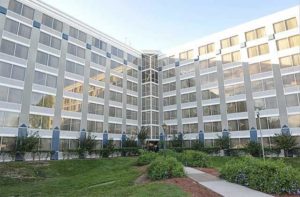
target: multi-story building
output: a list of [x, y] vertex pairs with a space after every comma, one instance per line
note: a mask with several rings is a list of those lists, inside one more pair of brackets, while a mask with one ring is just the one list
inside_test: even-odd
[[[256, 113], [256, 109], [260, 110], [261, 127], [265, 143], [271, 146], [271, 137], [285, 125], [289, 127], [292, 135], [300, 137], [300, 30], [299, 25], [300, 5], [200, 39], [168, 51], [161, 52], [152, 50], [146, 51], [139, 51], [42, 2], [31, 0], [0, 0], [0, 134], [0, 149], [7, 149], [9, 144], [21, 133], [20, 129], [26, 127], [28, 131], [39, 131], [42, 149], [50, 149], [53, 144], [61, 143], [60, 149], [75, 147], [81, 132], [87, 131], [95, 135], [100, 147], [105, 133], [118, 144], [123, 134], [134, 137], [142, 126], [148, 126], [150, 130], [150, 140], [158, 140], [161, 134], [165, 134], [166, 139], [174, 134], [182, 133], [186, 141], [196, 140], [200, 131], [205, 132], [205, 143], [212, 146], [215, 138], [224, 130], [229, 130], [233, 146], [243, 145], [249, 140], [251, 127], [259, 129]], [[53, 130], [59, 130], [59, 135], [53, 135]], [[164, 132], [162, 125], [167, 125]]]

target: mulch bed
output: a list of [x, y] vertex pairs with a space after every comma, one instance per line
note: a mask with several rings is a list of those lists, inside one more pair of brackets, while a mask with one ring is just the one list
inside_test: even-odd
[[204, 172], [209, 174], [215, 176], [219, 177], [220, 175], [219, 171], [217, 169], [211, 168], [195, 168], [197, 169]]
[[169, 179], [162, 181], [166, 183], [175, 185], [182, 189], [186, 192], [191, 194], [192, 196], [193, 197], [220, 197], [222, 196], [218, 194], [201, 185], [195, 181], [189, 178], [171, 178], [173, 179]]

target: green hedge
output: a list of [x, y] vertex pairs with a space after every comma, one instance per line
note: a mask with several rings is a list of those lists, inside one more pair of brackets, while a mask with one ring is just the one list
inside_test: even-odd
[[209, 156], [205, 153], [198, 151], [191, 150], [187, 150], [177, 156], [178, 160], [182, 162], [185, 166], [196, 167], [208, 167], [209, 163]]
[[228, 181], [236, 183], [242, 185], [264, 192], [274, 194], [280, 194], [285, 193], [294, 194], [300, 191], [300, 176], [299, 172], [291, 167], [286, 165], [283, 161], [279, 160], [275, 161], [268, 160], [264, 161], [250, 157], [242, 157], [228, 161], [225, 165], [221, 170], [221, 176]]
[[147, 152], [142, 152], [140, 156], [138, 158], [136, 164], [137, 162], [137, 165], [141, 166], [150, 164], [153, 161], [157, 158], [158, 154], [154, 152], [150, 152], [151, 151]]
[[179, 162], [173, 157], [168, 157], [170, 156], [165, 157], [159, 156], [153, 161], [151, 163], [148, 169], [148, 177], [152, 180], [158, 180], [171, 178], [176, 177], [182, 177], [185, 175], [184, 172], [183, 165]]

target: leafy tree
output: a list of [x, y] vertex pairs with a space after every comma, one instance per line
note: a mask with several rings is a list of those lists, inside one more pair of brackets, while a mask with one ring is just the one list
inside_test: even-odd
[[126, 139], [123, 143], [122, 147], [137, 147], [137, 143], [134, 138], [126, 138]]
[[282, 133], [280, 134], [275, 134], [274, 141], [276, 147], [284, 150], [284, 156], [287, 157], [289, 152], [295, 148], [297, 147], [297, 145], [296, 138], [295, 138], [290, 135], [287, 135]]
[[109, 157], [111, 153], [113, 153], [115, 147], [114, 146], [113, 139], [111, 139], [105, 144], [103, 144], [103, 148], [102, 155], [103, 157], [107, 158]]
[[87, 136], [87, 137], [79, 143], [80, 145], [78, 151], [81, 158], [82, 158], [86, 157], [84, 155], [85, 152], [88, 152], [88, 154], [91, 154], [92, 152], [95, 148], [96, 144], [96, 139], [95, 141], [96, 136], [92, 136], [89, 132]]
[[39, 140], [40, 136], [39, 135], [37, 130], [35, 133], [29, 134], [25, 135], [27, 136], [17, 137], [16, 142], [16, 153], [21, 155], [23, 157], [26, 152], [31, 152], [34, 160], [35, 155], [38, 150]]
[[200, 140], [197, 140], [193, 142], [191, 148], [194, 150], [203, 150], [205, 145], [203, 144], [205, 143], [198, 141]]
[[183, 146], [183, 136], [181, 137], [177, 135], [173, 134], [172, 140], [170, 140], [170, 144], [172, 148], [182, 148]]
[[230, 143], [230, 138], [229, 134], [228, 136], [219, 136], [218, 134], [218, 137], [215, 142], [216, 142], [216, 147], [220, 148], [218, 149], [220, 150], [224, 150], [224, 154], [227, 156], [229, 155]]
[[259, 157], [261, 154], [261, 144], [257, 142], [251, 141], [246, 145], [246, 151], [251, 155], [254, 157]]
[[151, 128], [147, 127], [142, 126], [140, 130], [140, 131], [137, 136], [140, 143], [143, 149], [145, 142], [145, 141], [148, 137], [149, 139], [149, 129]]

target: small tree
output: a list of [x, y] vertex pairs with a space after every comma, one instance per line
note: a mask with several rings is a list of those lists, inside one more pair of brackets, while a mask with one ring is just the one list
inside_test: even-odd
[[218, 134], [218, 139], [217, 137], [215, 144], [216, 142], [216, 147], [220, 148], [218, 149], [220, 150], [224, 150], [224, 153], [227, 157], [229, 154], [229, 152], [228, 152], [230, 148], [230, 138], [229, 134], [228, 136], [219, 136]]
[[203, 144], [205, 143], [198, 141], [200, 140], [197, 140], [193, 142], [191, 148], [194, 150], [203, 150], [205, 145]]
[[282, 133], [280, 134], [275, 134], [274, 141], [276, 147], [284, 150], [284, 156], [287, 157], [289, 152], [295, 148], [297, 147], [297, 145], [296, 138], [295, 138], [290, 135], [282, 134]]
[[254, 157], [259, 157], [261, 154], [261, 144], [257, 142], [253, 141], [249, 141], [251, 142], [247, 143], [246, 147], [246, 151], [251, 155]]
[[125, 147], [127, 148], [136, 147], [137, 147], [137, 144], [134, 138], [126, 138], [126, 139], [123, 143], [122, 147], [126, 148]]
[[172, 140], [170, 140], [170, 143], [169, 141], [171, 147], [174, 148], [182, 148], [183, 146], [183, 133], [181, 137], [178, 135], [173, 134]]
[[114, 144], [112, 139], [111, 139], [105, 144], [103, 144], [103, 149], [102, 156], [106, 158], [107, 158], [113, 153], [114, 149]]
[[144, 147], [145, 141], [148, 137], [149, 139], [149, 129], [151, 128], [142, 126], [140, 130], [140, 131], [137, 136], [140, 143], [142, 147], [143, 149]]
[[39, 136], [38, 131], [37, 131], [33, 133], [29, 135], [30, 134], [25, 135], [27, 136], [17, 137], [16, 144], [16, 153], [20, 154], [23, 158], [26, 152], [31, 152], [33, 160], [35, 159], [35, 155], [38, 149], [39, 141]]
[[79, 154], [79, 155], [81, 158], [85, 158], [85, 152], [88, 152], [89, 155], [91, 155], [96, 145], [96, 139], [95, 141], [96, 136], [92, 136], [89, 132], [87, 136], [87, 137], [79, 143], [80, 145], [78, 150]]

